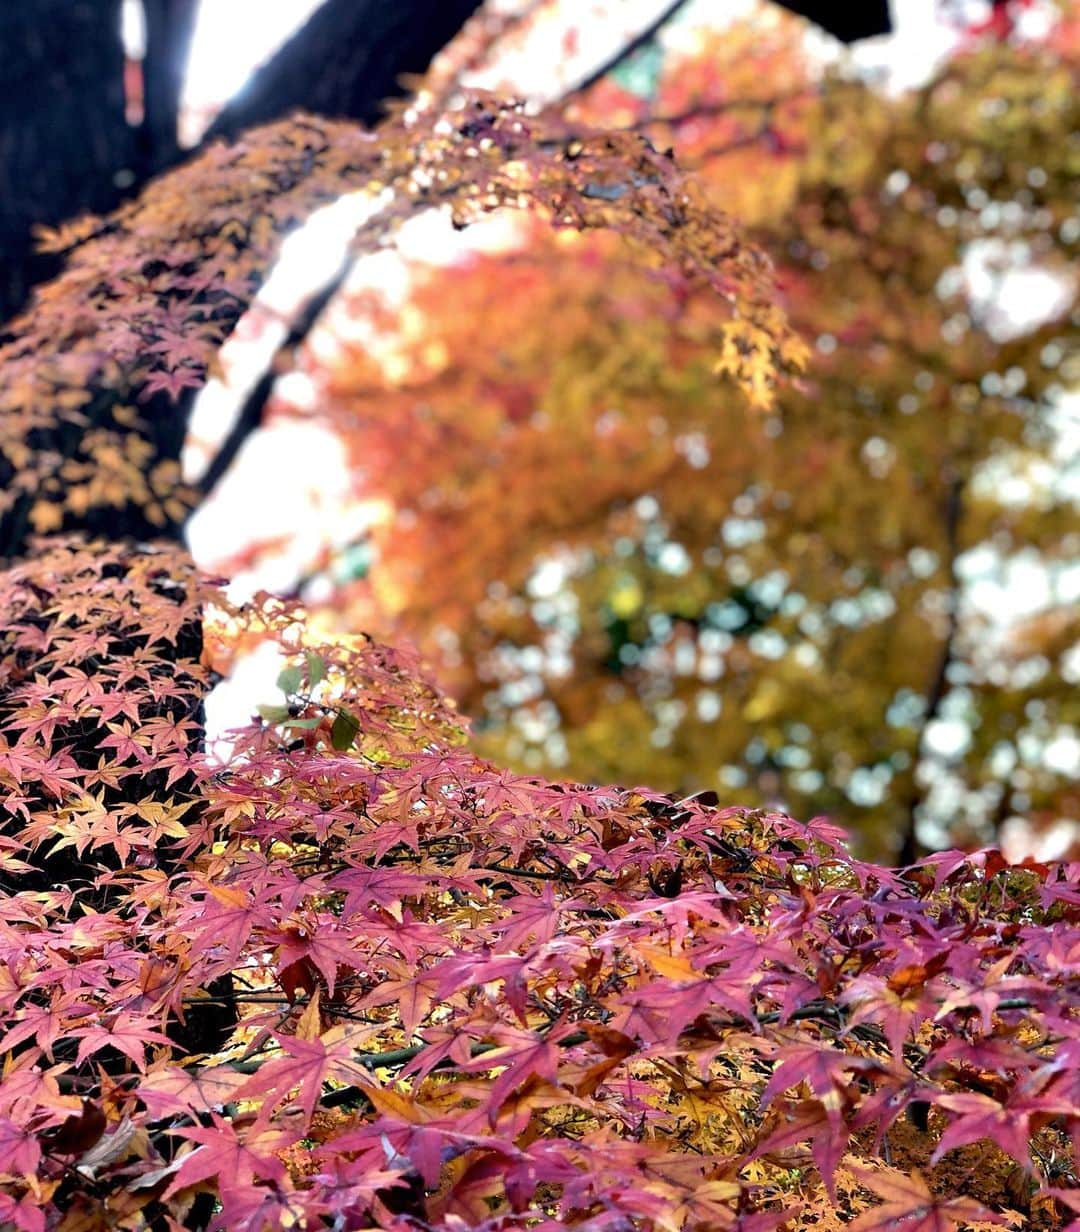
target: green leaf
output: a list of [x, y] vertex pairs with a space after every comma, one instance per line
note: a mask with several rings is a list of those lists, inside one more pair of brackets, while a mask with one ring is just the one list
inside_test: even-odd
[[302, 672], [298, 666], [292, 666], [282, 670], [277, 679], [276, 684], [286, 695], [296, 693], [301, 681]]
[[322, 721], [321, 717], [312, 717], [308, 718], [300, 718], [287, 720], [283, 725], [289, 728], [295, 728], [311, 730], [319, 726]]
[[333, 723], [331, 731], [331, 741], [334, 749], [338, 751], [345, 751], [352, 745], [359, 730], [359, 722], [354, 716], [343, 711], [338, 713]]
[[257, 713], [266, 721], [272, 723], [280, 723], [289, 718], [289, 707], [282, 705], [261, 705], [257, 705]]
[[307, 654], [307, 664], [310, 686], [313, 688], [320, 683], [325, 676], [325, 661], [316, 653], [309, 651]]

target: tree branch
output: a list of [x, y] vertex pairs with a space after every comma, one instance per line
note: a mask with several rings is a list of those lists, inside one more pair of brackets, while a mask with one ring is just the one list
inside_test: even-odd
[[770, 114], [782, 103], [816, 96], [821, 92], [816, 86], [782, 93], [767, 98], [731, 98], [707, 103], [701, 102], [690, 105], [680, 111], [668, 114], [649, 114], [624, 127], [629, 130], [637, 130], [655, 125], [676, 125], [694, 119], [705, 117], [714, 117], [732, 112], [760, 110]]
[[659, 32], [686, 4], [688, 0], [671, 0], [656, 18], [605, 62], [598, 66], [585, 78], [570, 90], [563, 94], [559, 101], [563, 103], [585, 92], [600, 80], [614, 70], [651, 41]]
[[289, 367], [292, 355], [310, 333], [330, 302], [340, 289], [356, 260], [350, 249], [346, 254], [335, 273], [307, 302], [294, 320], [288, 334], [277, 349], [266, 370], [246, 396], [238, 414], [219, 450], [196, 485], [204, 499], [210, 495], [235, 459], [247, 438], [262, 424], [263, 413], [273, 391], [278, 375]]
[[918, 766], [923, 757], [927, 730], [938, 716], [948, 689], [948, 672], [954, 658], [959, 622], [959, 581], [955, 565], [960, 552], [959, 531], [963, 514], [964, 476], [952, 470], [948, 484], [943, 510], [945, 557], [949, 597], [946, 631], [926, 693], [922, 720], [916, 744], [910, 791], [906, 809], [906, 823], [898, 856], [899, 864], [905, 866], [916, 862], [923, 853], [917, 835], [917, 814], [923, 798], [917, 783]]
[[371, 125], [382, 116], [385, 99], [402, 95], [401, 76], [421, 73], [479, 5], [479, 0], [356, 0], [324, 0], [298, 32], [260, 69], [211, 124], [206, 141], [221, 136], [234, 137], [246, 128], [281, 116], [296, 108], [335, 118], [352, 118]]

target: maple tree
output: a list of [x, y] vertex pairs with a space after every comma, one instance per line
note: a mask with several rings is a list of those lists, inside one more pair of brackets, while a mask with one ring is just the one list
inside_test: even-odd
[[[182, 85], [200, 0], [137, 0], [144, 37], [136, 59], [128, 59], [121, 36], [122, 0], [98, 0], [91, 8], [59, 0], [37, 0], [33, 5], [8, 5], [0, 16], [0, 36], [15, 73], [0, 105], [0, 137], [6, 153], [0, 168], [0, 318], [5, 320], [25, 304], [29, 288], [54, 276], [60, 265], [55, 255], [36, 250], [33, 231], [37, 224], [57, 225], [83, 211], [107, 212], [140, 189], [150, 176], [180, 162], [186, 154], [177, 142]], [[398, 0], [391, 6], [375, 0], [321, 0], [301, 25], [210, 122], [209, 137], [233, 137], [256, 124], [272, 121], [299, 107], [331, 118], [373, 122], [382, 116], [384, 100], [404, 94], [403, 75], [423, 73], [433, 56], [479, 6], [478, 0]], [[837, 21], [826, 5], [802, 5], [814, 18]], [[862, 36], [879, 27], [880, 16], [854, 24]]]
[[[469, 750], [460, 717], [409, 656], [366, 640], [313, 645], [298, 610], [276, 601], [237, 611], [170, 546], [147, 552], [64, 541], [4, 574], [2, 648], [4, 987], [0, 995], [0, 1201], [8, 1225], [279, 1227], [337, 1221], [349, 1227], [809, 1228], [835, 1209], [864, 1210], [859, 1226], [1060, 1226], [1056, 1201], [1073, 1202], [1070, 1139], [1080, 1114], [1075, 953], [1080, 892], [1076, 866], [1009, 865], [996, 854], [934, 856], [903, 874], [853, 859], [834, 826], [647, 791], [546, 782], [503, 770]], [[238, 734], [225, 761], [207, 758], [192, 739], [209, 679], [250, 638], [281, 646], [283, 702]]]
[[[616, 288], [646, 262], [645, 312], [675, 289], [695, 305], [719, 294], [724, 310], [702, 318], [712, 363], [748, 396], [763, 400], [798, 366], [803, 350], [773, 298], [767, 263], [699, 188], [644, 139], [478, 97], [449, 112], [403, 109], [373, 133], [307, 116], [263, 128], [162, 178], [112, 216], [53, 236], [68, 261], [0, 347], [3, 479], [0, 656], [0, 1222], [15, 1229], [227, 1227], [705, 1229], [1063, 1226], [1077, 1205], [1073, 1150], [1080, 1117], [1076, 956], [1080, 869], [1066, 864], [1009, 864], [996, 852], [935, 854], [899, 872], [852, 857], [836, 825], [641, 788], [555, 783], [502, 768], [470, 747], [466, 723], [416, 655], [357, 634], [320, 637], [297, 605], [265, 595], [239, 608], [168, 539], [201, 495], [179, 484], [176, 395], [201, 383], [294, 223], [342, 192], [359, 192], [368, 208], [353, 248], [376, 252], [419, 212], [444, 203], [462, 226], [509, 204], [569, 233], [616, 232], [629, 246], [608, 272]], [[280, 654], [279, 699], [214, 753], [204, 748], [204, 699], [237, 657], [268, 643]]]
[[[1076, 127], [1076, 57], [1069, 45], [968, 45], [925, 87], [890, 98], [844, 77], [817, 79], [793, 24], [687, 35], [639, 91], [606, 80], [575, 102], [571, 115], [645, 131], [697, 170], [715, 199], [746, 221], [779, 262], [786, 307], [816, 350], [805, 379], [764, 412], [714, 375], [724, 321], [713, 300], [649, 273], [606, 240], [523, 226], [433, 265], [414, 260], [407, 295], [359, 291], [305, 360], [313, 408], [279, 399], [273, 413], [326, 423], [343, 439], [358, 496], [386, 508], [361, 545], [359, 569], [331, 553], [310, 569], [333, 577], [327, 620], [418, 642], [449, 690], [479, 722], [483, 750], [516, 766], [594, 780], [627, 776], [683, 793], [709, 788], [748, 805], [781, 802], [798, 816], [825, 812], [859, 835], [865, 854], [911, 858], [918, 819], [932, 843], [992, 841], [1003, 818], [1076, 816], [1072, 773], [1042, 756], [1057, 735], [1076, 730], [1075, 615], [1064, 602], [1009, 630], [967, 598], [965, 554], [988, 569], [1035, 556], [1051, 576], [1076, 552], [1074, 497], [1045, 478], [1062, 455], [1060, 395], [1075, 378], [1074, 172], [1067, 134]], [[1003, 334], [1009, 305], [979, 304], [968, 287], [970, 252], [1007, 265], [1018, 250], [1046, 277], [1044, 319]], [[963, 725], [966, 747], [938, 755], [927, 735], [941, 719]]]

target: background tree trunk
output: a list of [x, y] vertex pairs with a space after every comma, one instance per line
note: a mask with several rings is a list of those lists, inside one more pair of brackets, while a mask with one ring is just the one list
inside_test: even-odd
[[182, 159], [184, 153], [176, 143], [180, 101], [198, 10], [198, 0], [143, 0], [146, 22], [146, 54], [143, 64], [144, 116], [140, 131], [140, 179], [145, 179]]
[[56, 274], [60, 259], [35, 253], [31, 230], [34, 223], [53, 225], [86, 211], [108, 212], [119, 202], [122, 190], [115, 177], [125, 168], [132, 169], [136, 154], [134, 136], [124, 117], [124, 52], [121, 40], [120, 0], [36, 0], [29, 4], [0, 4], [0, 46], [4, 54], [5, 87], [0, 92], [0, 321], [5, 321], [21, 307], [31, 286]]
[[848, 43], [888, 33], [892, 30], [889, 0], [780, 0], [781, 7], [807, 18], [843, 42]]
[[[0, 4], [0, 43], [5, 55], [6, 89], [0, 92], [0, 322], [7, 322], [25, 303], [31, 287], [56, 275], [62, 259], [34, 252], [33, 224], [55, 225], [85, 212], [106, 213], [138, 191], [149, 177], [177, 164], [187, 155], [175, 142], [179, 100], [198, 8], [197, 0], [144, 0], [147, 33], [145, 58], [142, 63], [144, 116], [137, 126], [125, 120], [125, 55], [121, 35], [121, 0], [35, 0], [30, 4]], [[402, 94], [401, 74], [420, 74], [480, 3], [472, 0], [328, 0], [259, 71], [213, 125], [208, 137], [229, 136], [297, 109], [372, 123], [380, 116], [384, 99]]]
[[480, 0], [395, 0], [325, 0], [298, 32], [253, 77], [212, 123], [206, 138], [233, 137], [247, 127], [269, 121], [298, 108], [335, 118], [348, 118], [371, 124], [379, 119], [385, 99], [402, 96], [401, 74], [420, 74], [480, 4]]

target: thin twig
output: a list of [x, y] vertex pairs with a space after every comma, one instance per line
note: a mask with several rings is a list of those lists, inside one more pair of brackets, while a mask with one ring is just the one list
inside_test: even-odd
[[585, 92], [632, 56], [636, 52], [650, 42], [660, 31], [686, 4], [688, 0], [672, 0], [658, 15], [658, 16], [610, 58], [597, 67], [580, 82], [562, 95], [558, 101], [563, 103]]
[[960, 527], [964, 511], [963, 500], [965, 478], [961, 472], [950, 468], [951, 472], [946, 493], [943, 510], [945, 562], [949, 598], [946, 630], [926, 693], [923, 715], [916, 745], [912, 775], [912, 788], [907, 802], [906, 823], [898, 858], [901, 867], [917, 863], [922, 853], [917, 834], [917, 811], [923, 799], [917, 781], [918, 766], [924, 754], [928, 729], [938, 716], [949, 687], [948, 673], [954, 658], [959, 627], [960, 585], [957, 563], [960, 552]]

